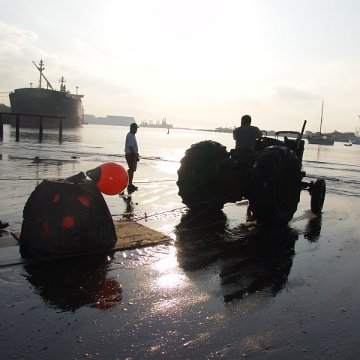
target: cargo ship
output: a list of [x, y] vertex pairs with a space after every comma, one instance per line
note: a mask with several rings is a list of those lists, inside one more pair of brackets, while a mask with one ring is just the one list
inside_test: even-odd
[[[59, 128], [59, 121], [56, 117], [63, 117], [62, 124], [62, 128], [74, 128], [82, 126], [84, 116], [82, 102], [83, 95], [71, 94], [66, 88], [63, 76], [60, 80], [60, 90], [55, 90], [47, 79], [43, 73], [44, 67], [43, 61], [41, 59], [39, 66], [33, 63], [39, 72], [40, 76], [38, 87], [21, 88], [13, 90], [9, 95], [11, 108], [11, 112], [15, 114], [25, 114], [20, 116], [21, 127], [39, 127], [39, 120], [42, 115], [44, 128]], [[15, 116], [12, 116], [12, 125], [15, 125]], [[47, 88], [41, 87], [44, 79]], [[27, 115], [40, 115], [38, 116], [25, 116]]]

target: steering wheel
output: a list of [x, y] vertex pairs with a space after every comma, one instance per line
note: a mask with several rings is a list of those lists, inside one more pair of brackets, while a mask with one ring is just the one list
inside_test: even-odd
[[267, 139], [267, 132], [264, 130], [260, 130], [262, 134], [256, 141], [255, 149], [256, 151], [263, 150], [265, 148], [268, 137]]

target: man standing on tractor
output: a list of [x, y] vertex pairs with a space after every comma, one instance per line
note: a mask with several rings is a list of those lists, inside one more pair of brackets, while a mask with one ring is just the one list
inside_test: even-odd
[[236, 142], [235, 148], [238, 149], [251, 150], [252, 152], [255, 148], [255, 144], [256, 140], [262, 136], [262, 133], [259, 128], [251, 125], [251, 119], [250, 115], [243, 115], [241, 119], [241, 126], [237, 128], [233, 131], [233, 137]]

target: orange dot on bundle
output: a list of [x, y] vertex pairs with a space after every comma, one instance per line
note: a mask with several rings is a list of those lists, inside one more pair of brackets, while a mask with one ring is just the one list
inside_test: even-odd
[[74, 218], [70, 216], [66, 216], [66, 218], [65, 216], [62, 222], [62, 225], [63, 227], [68, 229], [73, 227], [75, 223]]
[[88, 199], [89, 198], [83, 195], [80, 195], [78, 198], [79, 202], [83, 205], [88, 207], [90, 204], [90, 200]]
[[57, 203], [60, 199], [60, 194], [57, 193], [53, 195], [52, 201], [55, 203]]
[[43, 231], [46, 236], [49, 235], [49, 225], [47, 223], [43, 223], [42, 228], [43, 226]]

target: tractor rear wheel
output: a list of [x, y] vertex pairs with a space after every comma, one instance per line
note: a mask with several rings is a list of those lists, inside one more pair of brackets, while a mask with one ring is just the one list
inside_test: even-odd
[[251, 173], [248, 198], [249, 200], [249, 209], [256, 220], [261, 224], [286, 225], [292, 218], [297, 209], [300, 198], [302, 173], [301, 175], [301, 165], [299, 159], [287, 148], [280, 146], [272, 146], [262, 151], [255, 160]]
[[229, 154], [226, 150], [226, 147], [214, 141], [207, 140], [192, 145], [185, 153], [185, 156], [182, 158], [180, 167], [178, 171], [178, 179], [177, 183], [179, 190], [179, 195], [182, 199], [183, 203], [193, 210], [212, 209], [223, 209], [224, 201], [222, 198], [223, 189], [222, 182], [222, 175], [220, 171], [219, 164], [225, 159], [229, 158]]

